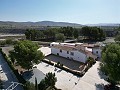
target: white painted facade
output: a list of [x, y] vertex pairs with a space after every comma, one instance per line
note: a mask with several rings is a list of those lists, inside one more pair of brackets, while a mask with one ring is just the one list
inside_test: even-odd
[[96, 48], [92, 48], [92, 53], [96, 55], [98, 58], [99, 60], [101, 58], [101, 54], [102, 50], [101, 51], [100, 47], [94, 47]]
[[[96, 45], [95, 47], [93, 43], [92, 47], [89, 47], [89, 43], [87, 47], [87, 44], [85, 47], [84, 44], [83, 43], [58, 43], [54, 42], [50, 44], [51, 48], [51, 53], [57, 55], [67, 58], [75, 60], [81, 62], [85, 63], [88, 57], [92, 57], [94, 59], [100, 59], [101, 57], [101, 53], [102, 49], [101, 51], [100, 46], [96, 47]], [[68, 51], [65, 49], [60, 49], [63, 51], [61, 52], [59, 48], [55, 48], [54, 46], [59, 45], [64, 47], [65, 44], [65, 46], [68, 45], [68, 47], [72, 47], [70, 46], [75, 47], [77, 45], [82, 45], [83, 44], [83, 46], [81, 46], [82, 48], [84, 45], [85, 50], [85, 51], [89, 51], [89, 54], [88, 54], [76, 49], [77, 50]], [[75, 55], [71, 55], [72, 51], [74, 54]]]
[[[81, 52], [76, 50], [77, 51], [68, 51], [62, 50], [62, 52], [60, 52], [60, 49], [55, 48], [51, 47], [51, 53], [57, 55], [67, 58], [81, 62], [85, 63], [87, 59], [87, 55], [85, 55], [85, 54]], [[71, 54], [72, 53], [74, 54]]]

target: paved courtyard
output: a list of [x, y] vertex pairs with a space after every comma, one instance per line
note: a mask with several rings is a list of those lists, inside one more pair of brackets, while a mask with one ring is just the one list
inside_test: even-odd
[[94, 66], [90, 68], [86, 74], [82, 77], [78, 77], [70, 73], [55, 67], [42, 62], [43, 63], [41, 63], [35, 66], [37, 66], [37, 70], [38, 68], [42, 73], [47, 74], [45, 73], [51, 72], [55, 73], [57, 78], [57, 82], [55, 86], [60, 89], [65, 90], [104, 90], [102, 86], [103, 83], [104, 85], [108, 83], [103, 79], [101, 77], [99, 74], [99, 69], [98, 71], [99, 63], [101, 63], [97, 61], [95, 65], [92, 65]]
[[47, 47], [42, 47], [37, 50], [41, 50], [46, 57], [48, 55], [51, 54], [51, 48]]
[[[93, 65], [83, 77], [78, 77], [70, 73], [55, 67], [42, 62], [43, 63], [41, 63], [35, 66], [37, 66], [37, 70], [38, 68], [42, 73], [47, 74], [45, 73], [51, 72], [55, 73], [57, 78], [57, 82], [55, 86], [58, 88], [62, 89], [63, 90], [104, 90], [102, 84], [104, 84], [104, 85], [108, 83], [103, 79], [102, 80], [101, 76], [103, 77], [104, 76], [99, 74], [99, 69], [98, 71], [99, 65], [100, 62], [97, 61], [95, 65]], [[61, 63], [64, 63], [67, 67], [67, 64], [69, 68], [69, 64], [71, 66], [70, 64], [74, 65], [74, 69], [76, 67], [78, 68], [79, 65], [77, 64], [78, 65], [71, 64], [74, 62], [70, 61], [68, 64], [68, 61], [63, 59], [64, 58], [53, 56], [55, 55], [50, 55], [51, 53], [51, 49], [47, 47], [42, 47], [40, 50], [45, 54], [46, 58], [52, 60], [56, 62], [61, 61]]]
[[45, 56], [45, 60], [46, 59], [56, 62], [56, 63], [59, 62], [64, 65], [74, 70], [81, 70], [79, 68], [81, 64], [81, 63], [76, 61], [65, 58], [59, 56], [51, 55], [51, 48], [47, 47], [42, 47], [37, 50], [41, 50]]
[[81, 70], [79, 68], [81, 64], [81, 63], [76, 61], [65, 58], [59, 56], [53, 55], [49, 55], [44, 58], [55, 62], [57, 62], [55, 63], [59, 62], [64, 65], [68, 67], [69, 68], [73, 69], [74, 70]]

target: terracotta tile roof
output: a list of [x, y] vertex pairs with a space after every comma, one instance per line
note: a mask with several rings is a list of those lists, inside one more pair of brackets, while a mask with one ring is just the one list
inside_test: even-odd
[[74, 46], [62, 45], [56, 45], [52, 46], [52, 47], [56, 48], [67, 51], [76, 51], [77, 50]]
[[80, 45], [74, 45], [76, 46], [70, 45], [59, 45], [61, 44], [57, 45], [52, 46], [52, 47], [63, 50], [68, 51], [78, 51], [83, 53], [87, 55], [88, 56], [95, 58], [97, 58], [97, 56], [92, 54], [93, 53], [87, 50], [85, 50], [85, 47], [88, 46], [84, 44]]

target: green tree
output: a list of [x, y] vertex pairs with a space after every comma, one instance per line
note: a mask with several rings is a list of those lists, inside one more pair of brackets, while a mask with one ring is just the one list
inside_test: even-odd
[[74, 38], [78, 38], [79, 34], [78, 30], [76, 28], [73, 33]]
[[31, 32], [28, 28], [25, 32], [26, 39], [31, 40]]
[[28, 81], [27, 81], [24, 86], [25, 90], [36, 90], [35, 87], [36, 86], [32, 83]]
[[49, 38], [52, 39], [50, 38], [54, 39], [55, 37], [56, 31], [53, 29], [50, 29], [46, 30], [43, 32], [46, 38], [49, 39]]
[[118, 35], [115, 37], [115, 41], [120, 41], [120, 35]]
[[36, 38], [36, 40], [40, 40], [38, 39], [44, 38], [44, 33], [41, 31], [37, 31]]
[[120, 74], [119, 76], [120, 72], [120, 45], [118, 44], [109, 44], [111, 45], [107, 45], [103, 50], [102, 55], [101, 70], [106, 74], [108, 75], [106, 76], [108, 76], [110, 81], [111, 81], [112, 84], [114, 84], [120, 81]]
[[38, 85], [38, 90], [46, 90], [47, 86], [46, 85], [45, 79], [42, 79], [40, 83]]
[[55, 83], [57, 82], [57, 78], [55, 77], [55, 73], [50, 72], [48, 73], [47, 73], [44, 79], [40, 82], [38, 86], [39, 90], [48, 90], [50, 89], [48, 88], [52, 88], [49, 90], [51, 90], [54, 88], [55, 88]]
[[65, 38], [64, 34], [60, 33], [59, 33], [55, 35], [55, 39], [58, 41], [64, 41]]
[[83, 36], [88, 39], [93, 40], [103, 40], [105, 38], [105, 34], [102, 29], [101, 29], [97, 27], [90, 27], [86, 26], [81, 28], [83, 29], [81, 31]]
[[10, 38], [8, 39], [6, 39], [6, 44], [13, 44], [13, 40]]
[[37, 78], [35, 76], [35, 90], [38, 90]]
[[9, 54], [11, 55], [8, 55], [12, 57], [10, 58], [14, 58], [21, 67], [22, 65], [22, 68], [28, 69], [28, 70], [32, 68], [34, 63], [36, 64], [40, 63], [40, 62], [44, 57], [43, 53], [40, 51], [38, 51], [38, 47], [39, 49], [38, 45], [30, 41], [26, 41], [28, 40], [24, 41], [20, 41], [14, 46], [14, 50], [10, 52], [13, 52]]
[[39, 31], [35, 30], [31, 30], [27, 29], [25, 33], [26, 39], [31, 40], [32, 40], [32, 41], [37, 39]]
[[55, 73], [49, 72], [51, 73], [47, 73], [45, 79], [45, 81], [48, 87], [49, 86], [54, 87], [55, 83], [57, 82], [57, 78], [55, 77]]
[[14, 51], [12, 50], [10, 51], [9, 52], [9, 56], [12, 63], [14, 64], [15, 60], [14, 55]]
[[62, 33], [67, 37], [73, 37], [74, 29], [71, 27], [61, 27], [60, 29], [60, 33]]
[[0, 76], [0, 89], [4, 88], [3, 87], [3, 84]]
[[6, 45], [6, 41], [0, 41], [0, 45], [2, 46]]

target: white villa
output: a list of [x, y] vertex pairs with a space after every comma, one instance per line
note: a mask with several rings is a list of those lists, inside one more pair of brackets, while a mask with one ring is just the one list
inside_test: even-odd
[[85, 63], [88, 57], [91, 57], [96, 60], [96, 59], [100, 59], [101, 57], [101, 50], [99, 45], [93, 44], [89, 44], [77, 43], [73, 44], [72, 42], [72, 44], [68, 43], [58, 43], [54, 42], [50, 44], [51, 48], [51, 53], [57, 55], [70, 59]]

